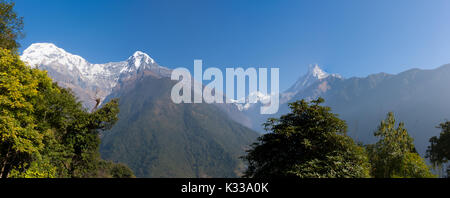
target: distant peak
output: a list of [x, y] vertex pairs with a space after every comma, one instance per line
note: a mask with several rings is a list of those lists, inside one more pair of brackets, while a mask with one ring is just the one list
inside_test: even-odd
[[86, 60], [79, 56], [67, 52], [63, 49], [58, 47], [52, 43], [34, 43], [24, 50], [21, 56], [21, 59], [26, 62], [32, 67], [42, 65], [57, 64], [61, 66], [66, 66], [71, 72], [75, 68], [82, 69], [82, 67], [88, 64]]
[[55, 44], [51, 43], [34, 43], [29, 46], [31, 47], [35, 47], [33, 48], [40, 47], [45, 47], [54, 48], [58, 48]]
[[320, 68], [318, 64], [313, 64], [315, 65], [310, 65], [309, 68], [307, 76], [308, 75], [312, 75], [312, 76], [317, 78], [318, 79], [323, 79], [329, 76], [329, 74], [324, 71]]
[[36, 52], [38, 52], [41, 54], [51, 54], [62, 53], [66, 53], [63, 49], [56, 46], [55, 44], [51, 43], [33, 43], [35, 44], [31, 44], [28, 48], [24, 50], [23, 54], [32, 54]]
[[137, 51], [129, 58], [129, 62], [135, 64], [133, 65], [137, 68], [139, 68], [142, 63], [149, 64], [154, 64], [155, 62], [149, 55], [141, 51]]
[[147, 54], [141, 51], [137, 51], [135, 52], [134, 52], [132, 56], [131, 55], [130, 59], [151, 59], [151, 57]]
[[141, 51], [136, 51], [133, 55], [133, 57], [139, 57], [140, 56], [149, 57], [147, 54]]
[[343, 77], [338, 74], [329, 74], [321, 69], [318, 64], [311, 64], [313, 65], [309, 65], [308, 72], [297, 80], [295, 84], [290, 88], [286, 91], [288, 92], [286, 93], [295, 94], [300, 91], [317, 82], [327, 78], [330, 77], [341, 79]]

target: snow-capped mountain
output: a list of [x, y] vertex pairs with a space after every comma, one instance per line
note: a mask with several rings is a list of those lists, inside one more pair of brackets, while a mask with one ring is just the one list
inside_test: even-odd
[[136, 74], [142, 71], [148, 71], [157, 76], [166, 77], [170, 76], [171, 71], [167, 68], [160, 66], [148, 55], [140, 51], [136, 52], [125, 61], [117, 62], [113, 62], [102, 64], [92, 64], [80, 56], [69, 53], [62, 49], [51, 43], [35, 43], [25, 49], [21, 57], [23, 61], [28, 63], [32, 67], [37, 67], [40, 69], [47, 70], [54, 80], [64, 87], [71, 88], [81, 100], [88, 108], [94, 105], [94, 98], [103, 98], [110, 94], [114, 87], [116, 87], [118, 82]]
[[252, 120], [252, 129], [262, 132], [266, 132], [260, 124], [266, 122], [268, 118], [274, 117], [276, 118], [291, 112], [288, 104], [302, 99], [309, 100], [321, 97], [325, 99], [324, 106], [329, 106], [340, 118], [346, 121], [348, 128], [348, 134], [358, 141], [365, 143], [374, 143], [376, 139], [373, 134], [379, 124], [386, 116], [387, 112], [394, 112], [398, 121], [404, 122], [409, 134], [414, 137], [416, 148], [421, 155], [425, 153], [431, 137], [439, 134], [439, 130], [434, 127], [450, 118], [450, 86], [450, 64], [430, 70], [413, 69], [396, 74], [377, 73], [364, 77], [343, 78], [339, 75], [328, 74], [315, 65], [310, 68], [307, 74], [303, 76], [286, 92], [281, 95], [279, 112], [275, 115], [261, 115], [257, 110], [258, 105], [253, 105], [246, 111], [242, 111]]
[[[282, 104], [292, 99], [295, 95], [299, 93], [305, 89], [318, 82], [324, 82], [322, 86], [319, 86], [317, 92], [321, 92], [326, 91], [327, 87], [327, 79], [343, 79], [342, 75], [336, 74], [329, 74], [321, 69], [317, 64], [313, 65], [310, 65], [307, 73], [303, 76], [298, 79], [295, 84], [286, 91], [280, 94], [280, 101]], [[244, 111], [248, 110], [254, 106], [259, 106], [254, 104], [260, 104], [264, 105], [270, 103], [270, 94], [265, 94], [258, 91], [253, 93], [250, 93], [247, 97], [235, 100], [229, 99], [232, 103], [234, 103], [240, 111]], [[248, 102], [250, 101], [255, 101], [252, 103]]]
[[281, 102], [283, 103], [290, 100], [290, 99], [298, 93], [312, 85], [318, 82], [324, 81], [328, 78], [332, 78], [343, 79], [342, 75], [336, 74], [329, 74], [321, 69], [317, 64], [313, 64], [315, 65], [310, 65], [307, 73], [303, 76], [298, 79], [295, 84], [288, 89], [288, 90], [281, 94]]
[[[147, 54], [138, 50], [126, 60], [118, 62], [113, 62], [102, 64], [92, 64], [80, 56], [69, 53], [53, 44], [49, 43], [34, 43], [25, 50], [20, 58], [31, 66], [47, 71], [50, 77], [61, 86], [71, 89], [87, 109], [92, 109], [96, 104], [95, 99], [100, 98], [102, 102], [111, 98], [120, 97], [117, 93], [123, 93], [119, 90], [129, 89], [134, 86], [136, 80], [142, 79], [148, 76], [156, 78], [161, 78], [170, 77], [171, 73], [170, 69], [161, 66], [152, 58]], [[234, 120], [246, 126], [249, 126], [250, 121], [243, 115], [234, 104], [215, 104]], [[194, 90], [193, 94], [198, 94]], [[194, 81], [193, 83], [199, 83]]]
[[270, 102], [270, 95], [259, 93], [252, 94], [257, 97], [258, 103], [249, 103], [249, 97], [236, 101], [235, 104], [241, 112], [243, 112], [246, 116], [250, 118], [252, 129], [263, 133], [265, 132], [264, 127], [260, 124], [266, 122], [268, 118], [279, 116], [289, 111], [289, 103], [299, 99], [304, 99], [309, 100], [314, 99], [325, 94], [333, 89], [336, 82], [345, 80], [340, 74], [330, 74], [321, 69], [317, 64], [313, 65], [310, 65], [306, 74], [302, 76], [286, 91], [280, 94], [280, 107], [278, 113], [274, 115], [264, 115], [260, 114], [260, 107], [266, 105], [265, 101]]
[[327, 78], [331, 76], [334, 77], [338, 78], [342, 78], [343, 77], [338, 74], [329, 74], [324, 71], [316, 64], [314, 65], [310, 65], [308, 71], [305, 75], [298, 79], [294, 85], [285, 92], [298, 92], [304, 89], [317, 82]]
[[[228, 100], [235, 104], [238, 109], [238, 110], [242, 111], [247, 110], [254, 104], [258, 103], [258, 102], [264, 105], [265, 104], [269, 104], [271, 99], [270, 94], [265, 94], [261, 92], [257, 91], [256, 92], [250, 93], [246, 98], [242, 98], [237, 100], [229, 99]], [[249, 102], [251, 101], [255, 101], [253, 103]]]

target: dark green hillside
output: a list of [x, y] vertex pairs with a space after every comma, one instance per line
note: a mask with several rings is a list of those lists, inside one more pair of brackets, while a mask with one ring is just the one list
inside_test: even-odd
[[119, 120], [111, 131], [106, 132], [102, 140], [101, 151], [103, 158], [127, 164], [135, 173], [139, 177], [237, 177], [243, 169], [243, 165], [239, 157], [244, 154], [244, 150], [256, 139], [257, 134], [249, 129], [238, 124], [230, 119], [214, 105], [200, 104], [174, 104], [170, 99], [170, 92], [174, 82], [166, 78], [160, 79], [148, 76], [123, 86], [116, 96], [120, 96], [120, 109]]

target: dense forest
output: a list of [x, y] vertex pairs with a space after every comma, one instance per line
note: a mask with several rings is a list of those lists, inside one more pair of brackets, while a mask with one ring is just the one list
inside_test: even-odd
[[[14, 12], [14, 3], [0, 1], [0, 178], [60, 178], [105, 177], [112, 178], [135, 177], [132, 171], [125, 165], [101, 159], [99, 149], [101, 140], [100, 133], [109, 130], [118, 120], [119, 107], [117, 99], [112, 99], [107, 103], [92, 109], [85, 109], [70, 89], [62, 88], [49, 77], [45, 71], [33, 69], [20, 60], [18, 49], [20, 46], [17, 40], [23, 37], [23, 19]], [[254, 178], [289, 177], [312, 178], [369, 178], [431, 178], [441, 176], [450, 175], [450, 168], [445, 166], [450, 158], [450, 122], [442, 123], [438, 126], [442, 131], [439, 137], [432, 137], [425, 158], [421, 157], [416, 151], [412, 138], [408, 133], [404, 123], [397, 122], [393, 113], [387, 113], [386, 119], [381, 122], [374, 134], [378, 139], [377, 143], [366, 145], [355, 141], [346, 134], [347, 128], [346, 122], [331, 112], [331, 108], [322, 105], [323, 99], [319, 98], [311, 101], [301, 100], [290, 104], [291, 112], [278, 118], [269, 119], [264, 125], [268, 133], [261, 135], [241, 159], [248, 164], [243, 177]], [[439, 172], [446, 167], [446, 174]]]

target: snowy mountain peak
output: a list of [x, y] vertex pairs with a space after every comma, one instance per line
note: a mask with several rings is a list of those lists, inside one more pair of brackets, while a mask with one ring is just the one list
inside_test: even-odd
[[134, 65], [137, 70], [141, 65], [142, 64], [147, 64], [145, 65], [151, 64], [155, 64], [155, 62], [149, 55], [145, 53], [140, 51], [137, 51], [128, 59], [129, 63]]
[[64, 49], [60, 48], [59, 48], [55, 45], [51, 43], [34, 43], [24, 50], [22, 57], [36, 58], [44, 56], [46, 57], [51, 56], [72, 56], [71, 54], [67, 53]]
[[32, 53], [38, 50], [44, 53], [57, 53], [55, 52], [63, 53], [65, 52], [63, 49], [59, 48], [55, 45], [52, 43], [35, 43], [31, 45], [24, 51], [24, 55], [26, 53]]
[[308, 75], [313, 75], [311, 76], [315, 77], [320, 80], [321, 79], [323, 79], [329, 76], [329, 74], [324, 71], [316, 64], [314, 65], [310, 65], [309, 68]]
[[104, 97], [110, 93], [114, 87], [118, 84], [121, 79], [125, 79], [133, 76], [140, 72], [152, 72], [155, 76], [166, 77], [171, 75], [171, 70], [167, 68], [159, 66], [150, 56], [141, 51], [137, 51], [125, 61], [105, 63], [106, 64], [92, 64], [80, 56], [69, 53], [62, 49], [51, 43], [36, 43], [31, 45], [23, 51], [21, 59], [32, 67], [37, 67], [43, 70], [47, 70], [54, 80], [58, 82], [65, 87], [69, 87], [84, 96], [82, 100], [87, 103], [94, 97]]
[[237, 99], [239, 100], [228, 99], [229, 101], [230, 102], [235, 104], [239, 111], [248, 110], [253, 105], [257, 103], [261, 103], [263, 105], [269, 104], [271, 99], [271, 95], [269, 94], [265, 94], [259, 91], [258, 91], [250, 93], [246, 98]]
[[284, 95], [289, 96], [295, 95], [297, 93], [315, 83], [319, 81], [321, 81], [331, 76], [332, 77], [341, 79], [343, 77], [338, 74], [329, 74], [321, 69], [317, 64], [313, 64], [315, 65], [310, 65], [308, 71], [304, 76], [300, 77], [294, 85], [284, 93]]
[[149, 55], [141, 51], [136, 51], [133, 55], [133, 57], [149, 57]]
[[86, 60], [79, 56], [71, 54], [51, 43], [36, 43], [31, 45], [26, 49], [24, 51], [21, 57], [22, 60], [28, 63], [32, 67], [43, 65], [56, 64], [67, 66], [70, 71], [71, 71], [76, 67], [81, 70], [86, 69], [82, 67], [84, 67], [88, 64]]

